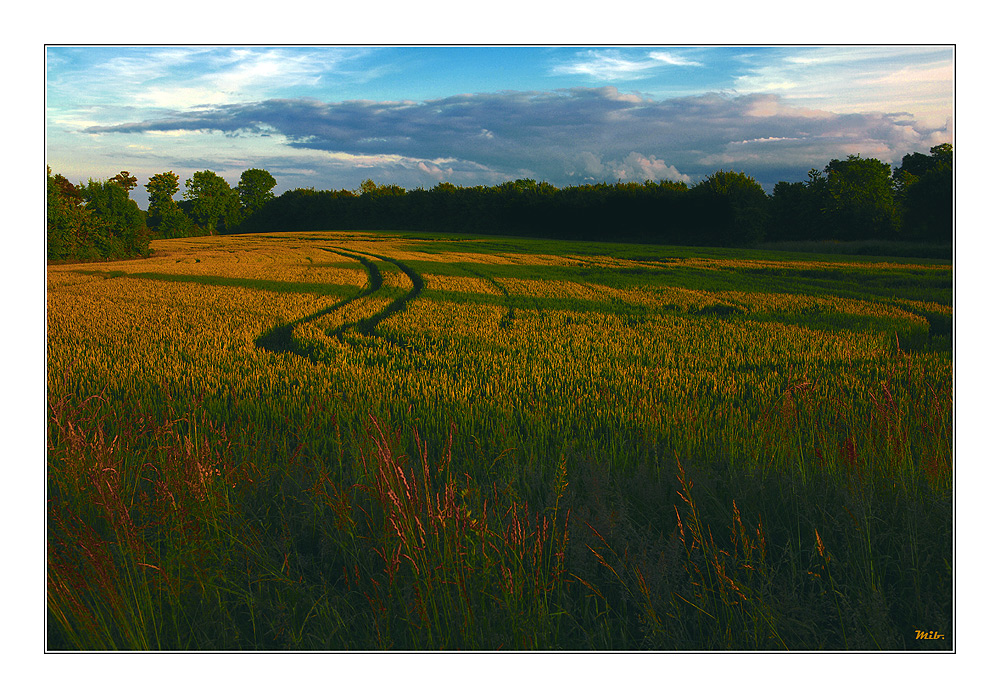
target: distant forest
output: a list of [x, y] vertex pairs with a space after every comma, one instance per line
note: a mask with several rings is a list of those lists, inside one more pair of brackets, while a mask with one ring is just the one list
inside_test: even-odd
[[843, 241], [875, 240], [952, 245], [953, 146], [945, 143], [931, 148], [929, 154], [908, 153], [897, 168], [876, 159], [857, 156], [831, 160], [823, 170], [811, 169], [805, 182], [778, 182], [769, 196], [754, 178], [741, 172], [719, 171], [692, 186], [677, 181], [601, 183], [561, 188], [526, 178], [491, 186], [460, 187], [443, 181], [432, 189], [412, 189], [367, 180], [356, 190], [293, 189], [274, 197], [275, 178], [264, 169], [245, 170], [235, 189], [212, 171], [195, 172], [178, 202], [179, 178], [172, 171], [152, 176], [146, 186], [150, 207], [145, 213], [128, 197], [137, 180], [124, 171], [108, 181], [74, 185], [59, 174], [48, 174], [48, 258], [52, 260], [109, 258], [147, 255], [150, 239], [224, 233], [327, 230], [401, 230], [705, 246], [752, 247], [767, 242], [836, 240]]

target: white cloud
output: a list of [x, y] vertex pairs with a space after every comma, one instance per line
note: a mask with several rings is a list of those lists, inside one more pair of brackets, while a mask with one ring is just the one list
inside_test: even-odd
[[649, 55], [652, 60], [658, 61], [669, 65], [686, 66], [697, 66], [702, 65], [701, 63], [678, 56], [666, 51], [652, 51]]
[[555, 66], [552, 72], [557, 75], [585, 75], [598, 80], [625, 80], [643, 77], [651, 71], [666, 66], [696, 66], [701, 64], [665, 51], [650, 51], [642, 58], [632, 58], [623, 56], [619, 50], [589, 50], [579, 54], [573, 62]]
[[609, 163], [605, 171], [611, 175], [611, 179], [630, 181], [643, 181], [650, 180], [657, 181], [665, 179], [690, 183], [692, 181], [690, 176], [681, 174], [675, 166], [666, 164], [665, 160], [651, 156], [646, 156], [633, 151], [620, 162]]
[[222, 91], [237, 95], [257, 95], [265, 93], [268, 89], [280, 86], [303, 85], [314, 85], [319, 82], [323, 71], [330, 68], [329, 63], [324, 54], [290, 52], [286, 50], [275, 49], [263, 51], [233, 50], [226, 69], [209, 76], [209, 80]]
[[[320, 81], [323, 70], [330, 68], [326, 54], [275, 49], [264, 50], [231, 49], [224, 52], [216, 52], [206, 57], [209, 69], [200, 69], [195, 77], [185, 69], [149, 77], [141, 82], [136, 91], [134, 101], [142, 105], [171, 109], [188, 109], [201, 105], [229, 103], [260, 99], [272, 94], [276, 89], [294, 86], [313, 86]], [[186, 61], [173, 61], [173, 68], [184, 68], [201, 55], [196, 54]]]
[[802, 138], [782, 137], [766, 137], [762, 138], [757, 138], [748, 140], [744, 139], [736, 144], [743, 145], [754, 143], [764, 143], [771, 144], [782, 141], [798, 141]]
[[441, 181], [446, 181], [453, 176], [455, 172], [453, 168], [442, 168], [434, 163], [430, 163], [425, 161], [417, 162], [417, 169], [435, 179]]
[[174, 71], [192, 65], [203, 56], [211, 54], [215, 49], [186, 47], [187, 48], [166, 48], [147, 50], [122, 49], [122, 53], [94, 66], [88, 71], [97, 80], [111, 82], [117, 84], [140, 84], [146, 81], [160, 79], [170, 75]]
[[348, 186], [343, 183], [357, 176], [357, 170], [363, 170], [366, 176], [383, 183], [392, 183], [407, 187], [431, 187], [442, 181], [450, 181], [456, 184], [481, 184], [485, 180], [489, 183], [497, 183], [515, 178], [523, 173], [506, 173], [490, 169], [478, 163], [452, 158], [425, 159], [392, 154], [367, 155], [345, 152], [318, 153], [298, 150], [293, 159], [299, 162], [313, 162], [315, 168], [337, 178], [342, 183], [335, 186]]
[[133, 99], [136, 105], [164, 109], [191, 109], [201, 106], [222, 103], [229, 101], [229, 95], [224, 91], [203, 87], [191, 87], [175, 86], [173, 87], [155, 87], [143, 90], [135, 95]]
[[599, 156], [589, 151], [582, 151], [577, 153], [575, 158], [570, 158], [573, 162], [573, 167], [567, 171], [571, 176], [580, 174], [590, 179], [596, 179], [605, 173], [605, 167]]
[[216, 104], [267, 99], [284, 90], [299, 88], [304, 91], [315, 88], [324, 81], [339, 80], [353, 83], [368, 80], [382, 69], [358, 61], [372, 52], [364, 48], [340, 48], [334, 51], [323, 48], [296, 47], [254, 48], [196, 47], [128, 47], [101, 49], [50, 50], [47, 54], [47, 84], [50, 100], [61, 97], [75, 101], [86, 99], [98, 103], [172, 109], [187, 109], [200, 104]]

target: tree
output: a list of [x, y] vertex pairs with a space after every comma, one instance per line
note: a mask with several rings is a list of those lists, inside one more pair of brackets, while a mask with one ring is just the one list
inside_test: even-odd
[[153, 175], [145, 186], [149, 197], [149, 204], [147, 214], [148, 224], [162, 236], [167, 238], [180, 237], [190, 234], [193, 227], [193, 222], [180, 208], [178, 204], [173, 198], [179, 190], [179, 177], [172, 170], [164, 173]]
[[908, 153], [902, 158], [901, 165], [893, 170], [893, 179], [899, 205], [903, 205], [908, 189], [922, 177], [934, 168], [937, 163], [935, 156], [921, 153]]
[[122, 187], [127, 192], [129, 192], [137, 186], [137, 177], [131, 176], [129, 172], [123, 170], [117, 175], [109, 180], [109, 181]]
[[954, 152], [953, 145], [949, 143], [944, 143], [933, 147], [930, 150], [932, 156], [937, 164], [943, 165], [948, 168], [953, 168], [953, 158]]
[[741, 172], [727, 171], [718, 171], [695, 186], [692, 191], [700, 201], [708, 218], [709, 234], [716, 238], [710, 242], [717, 244], [743, 244], [757, 242], [764, 236], [769, 200], [761, 185], [753, 178]]
[[891, 238], [898, 228], [898, 218], [895, 205], [891, 166], [874, 158], [862, 158], [858, 155], [851, 155], [845, 160], [832, 159], [824, 170], [823, 197], [823, 213], [829, 225], [829, 233], [840, 239], [856, 239]]
[[239, 222], [240, 210], [240, 201], [239, 196], [222, 177], [211, 171], [197, 171], [185, 183], [186, 189], [182, 198], [191, 202], [191, 217], [211, 234], [234, 227]]
[[61, 174], [52, 175], [49, 167], [49, 176], [58, 189], [59, 194], [67, 200], [77, 204], [82, 203], [82, 196], [79, 187], [75, 186]]
[[172, 171], [158, 174], [151, 176], [145, 187], [148, 193], [149, 201], [149, 212], [161, 210], [167, 207], [172, 203], [176, 203], [173, 198], [179, 190], [179, 177]]
[[236, 188], [241, 205], [243, 219], [255, 213], [263, 207], [263, 205], [274, 198], [272, 190], [277, 184], [276, 180], [268, 171], [261, 169], [248, 169], [242, 173], [240, 180]]
[[[823, 233], [821, 209], [822, 204], [821, 190], [817, 188], [818, 180], [814, 177], [809, 183], [801, 182], [790, 183], [782, 181], [776, 183], [772, 191], [767, 236], [767, 240], [805, 240], [822, 238]], [[818, 171], [812, 170], [818, 175]]]
[[897, 185], [897, 196], [902, 213], [902, 227], [912, 237], [937, 242], [950, 243], [952, 239], [953, 197], [953, 145], [945, 143], [931, 148], [930, 155], [915, 153], [904, 156], [900, 167], [895, 170], [893, 175]]
[[102, 181], [91, 180], [86, 186], [74, 186], [60, 175], [53, 175], [48, 169], [47, 196], [47, 255], [49, 259], [82, 259], [130, 257], [148, 254], [149, 235], [145, 223], [145, 216], [136, 203], [129, 198], [128, 189], [120, 183], [121, 179]]
[[404, 188], [394, 184], [385, 184], [377, 183], [369, 178], [362, 182], [355, 193], [361, 196], [373, 197], [392, 196], [398, 196], [403, 195], [407, 192]]
[[47, 259], [64, 259], [74, 256], [80, 257], [81, 242], [89, 236], [89, 217], [82, 205], [83, 199], [81, 191], [60, 174], [53, 175], [50, 168], [47, 169]]
[[91, 180], [81, 190], [85, 208], [92, 224], [90, 238], [101, 257], [127, 257], [147, 254], [150, 236], [145, 224], [145, 216], [136, 203], [129, 198], [127, 189], [114, 180], [102, 181]]

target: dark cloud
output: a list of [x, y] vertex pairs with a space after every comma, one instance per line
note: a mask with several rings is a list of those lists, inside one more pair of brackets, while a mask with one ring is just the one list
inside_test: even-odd
[[352, 101], [328, 103], [307, 99], [280, 99], [180, 112], [156, 120], [86, 129], [90, 133], [137, 133], [175, 130], [217, 132], [232, 135], [270, 133], [282, 135], [293, 149], [370, 157], [370, 166], [407, 171], [412, 181], [400, 181], [404, 186], [447, 178], [462, 184], [475, 177], [530, 176], [562, 185], [594, 180], [688, 178], [694, 181], [719, 169], [742, 169], [768, 186], [779, 179], [802, 180], [810, 167], [822, 168], [832, 158], [857, 153], [897, 163], [903, 154], [935, 145], [941, 133], [922, 132], [909, 114], [841, 114], [795, 107], [774, 94], [733, 95], [715, 93], [656, 101], [609, 88], [457, 95], [437, 100], [380, 102]]

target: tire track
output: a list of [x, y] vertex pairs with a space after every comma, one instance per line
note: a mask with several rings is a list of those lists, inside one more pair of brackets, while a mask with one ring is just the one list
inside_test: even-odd
[[347, 252], [339, 251], [339, 253], [357, 260], [368, 270], [368, 285], [357, 293], [334, 304], [309, 315], [276, 327], [262, 335], [254, 342], [257, 347], [277, 353], [293, 353], [313, 360], [312, 352], [303, 349], [292, 341], [292, 334], [295, 328], [302, 324], [313, 321], [337, 310], [353, 302], [372, 294], [381, 288], [383, 284], [383, 278], [375, 263], [363, 256]]
[[508, 289], [494, 278], [478, 271], [470, 265], [458, 265], [461, 269], [488, 282], [500, 291], [504, 298], [504, 303], [506, 308], [506, 312], [499, 324], [499, 329], [505, 329], [509, 327], [513, 320], [515, 311], [513, 301]]
[[[390, 257], [369, 253], [365, 256], [343, 248], [324, 248], [319, 249], [355, 259], [365, 267], [368, 273], [368, 285], [359, 292], [312, 314], [274, 328], [257, 339], [254, 343], [260, 348], [277, 353], [293, 353], [317, 361], [313, 352], [296, 344], [291, 337], [295, 328], [305, 323], [311, 322], [372, 294], [384, 287], [384, 280], [376, 263], [369, 258], [375, 258], [395, 265], [411, 280], [412, 288], [406, 295], [397, 298], [375, 315], [346, 323], [328, 332], [329, 336], [345, 341], [344, 333], [352, 329], [365, 336], [376, 336], [376, 328], [383, 320], [405, 310], [408, 304], [422, 293], [425, 287], [425, 281], [417, 272], [407, 265]], [[402, 347], [398, 341], [388, 340]]]
[[[411, 280], [412, 288], [406, 295], [395, 299], [378, 313], [370, 317], [344, 324], [329, 333], [340, 341], [344, 341], [344, 333], [351, 329], [367, 336], [376, 336], [376, 326], [389, 317], [405, 310], [408, 304], [422, 293], [425, 287], [425, 281], [417, 272], [407, 265], [393, 258], [368, 252], [369, 256], [388, 262], [396, 266]], [[354, 256], [341, 248], [323, 248], [327, 251]], [[401, 346], [399, 342], [392, 342]]]

